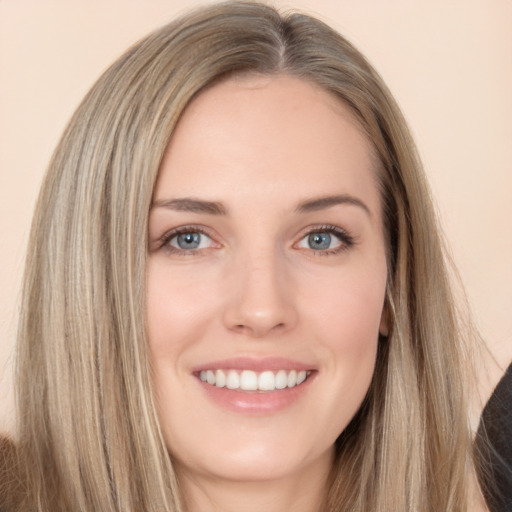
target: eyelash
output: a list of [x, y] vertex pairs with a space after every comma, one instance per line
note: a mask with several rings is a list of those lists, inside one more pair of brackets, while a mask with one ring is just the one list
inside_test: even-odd
[[327, 256], [339, 254], [348, 250], [356, 244], [356, 239], [346, 230], [334, 225], [322, 225], [309, 228], [301, 235], [299, 242], [303, 240], [306, 237], [316, 233], [327, 233], [336, 236], [339, 240], [341, 242], [339, 246], [331, 249], [319, 250], [309, 249], [309, 252], [313, 254], [313, 256]]
[[[308, 251], [315, 256], [326, 256], [338, 254], [348, 250], [353, 247], [357, 243], [355, 238], [346, 230], [334, 225], [322, 225], [311, 227], [301, 234], [299, 242], [295, 243], [294, 247], [306, 237], [316, 233], [327, 233], [335, 236], [340, 241], [340, 245], [332, 249], [320, 250], [309, 249]], [[193, 225], [186, 225], [172, 230], [164, 234], [159, 241], [159, 247], [174, 255], [185, 257], [199, 256], [203, 249], [189, 250], [175, 248], [170, 243], [172, 239], [182, 234], [197, 233], [206, 236], [212, 240], [214, 239], [207, 230], [199, 226]]]
[[165, 250], [174, 255], [185, 257], [197, 256], [201, 254], [202, 249], [194, 250], [188, 250], [175, 248], [170, 243], [172, 239], [180, 235], [193, 233], [197, 233], [208, 237], [213, 240], [213, 237], [202, 227], [194, 225], [186, 225], [172, 230], [164, 234], [160, 239], [160, 247]]

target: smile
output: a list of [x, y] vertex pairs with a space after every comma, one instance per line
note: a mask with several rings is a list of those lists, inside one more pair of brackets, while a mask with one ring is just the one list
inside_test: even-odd
[[229, 370], [212, 369], [199, 371], [199, 376], [200, 380], [212, 386], [220, 388], [226, 388], [231, 390], [267, 392], [289, 388], [293, 388], [300, 385], [306, 381], [311, 372], [306, 370], [283, 370], [271, 371], [269, 370], [258, 372], [251, 370], [244, 370], [240, 371], [231, 369]]

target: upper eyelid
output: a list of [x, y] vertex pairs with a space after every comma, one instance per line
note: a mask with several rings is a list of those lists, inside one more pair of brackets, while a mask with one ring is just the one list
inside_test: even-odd
[[175, 236], [186, 233], [192, 233], [196, 232], [207, 236], [213, 239], [213, 235], [209, 229], [205, 227], [196, 225], [186, 225], [170, 229], [163, 234], [159, 239], [169, 239]]
[[307, 227], [300, 230], [297, 236], [300, 239], [312, 233], [316, 233], [327, 232], [337, 234], [351, 239], [355, 239], [355, 237], [350, 231], [337, 225], [325, 224], [320, 225], [312, 225]]
[[327, 232], [337, 237], [340, 242], [340, 247], [335, 249], [327, 249], [323, 251], [317, 250], [312, 250], [316, 254], [327, 254], [331, 251], [339, 251], [348, 249], [358, 244], [358, 238], [350, 231], [337, 225], [324, 224], [326, 225], [321, 225], [311, 226], [302, 231], [294, 245], [295, 246], [301, 242], [304, 238], [313, 233], [318, 233]]

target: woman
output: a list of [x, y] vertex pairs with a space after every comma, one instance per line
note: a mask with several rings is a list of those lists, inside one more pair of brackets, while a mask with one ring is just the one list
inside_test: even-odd
[[129, 50], [99, 79], [75, 114], [54, 155], [38, 202], [28, 253], [18, 345], [19, 432], [17, 462], [22, 489], [13, 510], [152, 510], [467, 511], [472, 462], [467, 397], [468, 339], [454, 310], [437, 222], [411, 136], [390, 93], [363, 56], [332, 29], [306, 15], [281, 16], [271, 7], [250, 3], [228, 3], [201, 9], [155, 32]]

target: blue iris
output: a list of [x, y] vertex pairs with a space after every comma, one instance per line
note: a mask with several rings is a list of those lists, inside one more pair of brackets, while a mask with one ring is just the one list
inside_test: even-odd
[[321, 233], [311, 233], [308, 237], [308, 244], [311, 249], [316, 250], [322, 250], [329, 249], [331, 242], [331, 234], [323, 232]]
[[192, 232], [190, 233], [185, 233], [177, 235], [176, 240], [178, 247], [181, 249], [189, 250], [198, 248], [201, 242], [201, 234]]

